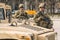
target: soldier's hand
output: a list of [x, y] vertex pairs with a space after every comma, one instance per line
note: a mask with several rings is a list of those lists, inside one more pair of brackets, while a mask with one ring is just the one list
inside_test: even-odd
[[37, 19], [40, 20], [44, 18], [40, 17]]

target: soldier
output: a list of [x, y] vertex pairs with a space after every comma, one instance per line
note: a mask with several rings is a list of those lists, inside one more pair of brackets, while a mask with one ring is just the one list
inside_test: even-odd
[[[20, 19], [18, 20], [23, 19], [21, 20], [26, 19], [24, 20], [29, 19], [28, 15], [27, 14], [24, 10], [24, 8], [23, 4], [20, 4], [19, 7], [19, 9], [15, 14], [13, 18]], [[13, 26], [13, 22], [12, 21], [11, 26]]]
[[28, 19], [28, 15], [27, 14], [24, 10], [24, 8], [23, 4], [20, 4], [19, 6], [19, 10], [16, 12], [14, 17], [20, 19], [18, 18], [23, 19]]
[[50, 28], [48, 29], [52, 28], [53, 23], [52, 22], [50, 18], [47, 14], [44, 14], [45, 4], [43, 3], [42, 2], [39, 6], [39, 10], [37, 14], [34, 16], [34, 20], [37, 25], [45, 28]]

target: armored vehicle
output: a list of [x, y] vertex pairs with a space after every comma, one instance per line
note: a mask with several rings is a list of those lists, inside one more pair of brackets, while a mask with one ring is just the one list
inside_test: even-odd
[[[8, 23], [1, 23], [0, 26], [0, 40], [57, 40], [57, 33], [50, 29], [43, 28], [35, 25], [29, 24], [20, 24], [16, 26], [18, 27], [11, 26], [10, 27]], [[0, 3], [0, 20], [5, 20], [8, 18], [6, 17], [10, 18], [7, 16], [6, 12], [7, 13], [11, 14], [9, 12], [9, 7], [8, 9], [4, 3]], [[8, 10], [8, 12], [5, 11]], [[5, 21], [5, 22], [6, 22], [7, 21]]]
[[0, 29], [0, 39], [3, 40], [12, 40], [10, 39], [15, 40], [57, 40], [56, 35], [57, 37], [57, 33], [50, 29], [43, 28], [38, 26], [34, 26], [22, 24], [17, 27], [13, 27], [8, 25], [9, 24], [4, 24], [4, 27], [1, 23], [0, 25], [1, 26]]
[[[11, 14], [11, 6], [7, 5], [5, 3], [0, 3], [0, 19], [2, 23], [4, 21], [4, 22], [10, 22], [12, 20], [9, 18], [7, 19], [7, 17], [9, 17], [12, 16], [10, 15]], [[6, 19], [7, 21], [5, 21]], [[2, 21], [2, 20], [4, 20]]]

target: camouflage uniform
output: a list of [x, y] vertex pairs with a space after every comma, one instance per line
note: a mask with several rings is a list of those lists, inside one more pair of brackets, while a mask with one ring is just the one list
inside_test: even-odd
[[48, 15], [41, 13], [43, 12], [39, 12], [35, 15], [34, 19], [35, 23], [39, 26], [46, 28], [50, 28], [48, 29], [52, 28], [53, 23], [52, 22]]
[[22, 11], [18, 10], [15, 14], [15, 18], [22, 19], [28, 19], [28, 15], [27, 14], [24, 10], [24, 7], [23, 4], [20, 4], [19, 6], [20, 10], [22, 7], [23, 9]]
[[[41, 11], [40, 11], [34, 16], [34, 20], [37, 25], [45, 28], [50, 28], [48, 29], [52, 28], [53, 23], [52, 22], [50, 18], [47, 14], [45, 14]], [[43, 6], [42, 5], [42, 7], [43, 7]]]
[[28, 19], [29, 18], [27, 13], [25, 11], [21, 12], [19, 10], [15, 13], [14, 18], [19, 19]]
[[[23, 4], [20, 4], [19, 6], [20, 10], [17, 11], [13, 17], [14, 19], [16, 19], [11, 22], [11, 26], [16, 26], [12, 23], [15, 23], [17, 26], [17, 21], [19, 20], [20, 23], [20, 19], [25, 21], [22, 22], [27, 23], [25, 22], [29, 19], [28, 15], [24, 10]], [[16, 20], [17, 18], [18, 20]], [[23, 10], [22, 11], [22, 9], [23, 9]]]

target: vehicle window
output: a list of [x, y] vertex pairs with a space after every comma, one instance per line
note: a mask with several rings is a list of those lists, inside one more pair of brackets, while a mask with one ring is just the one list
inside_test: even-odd
[[0, 8], [0, 20], [5, 19], [4, 9], [2, 8]]

